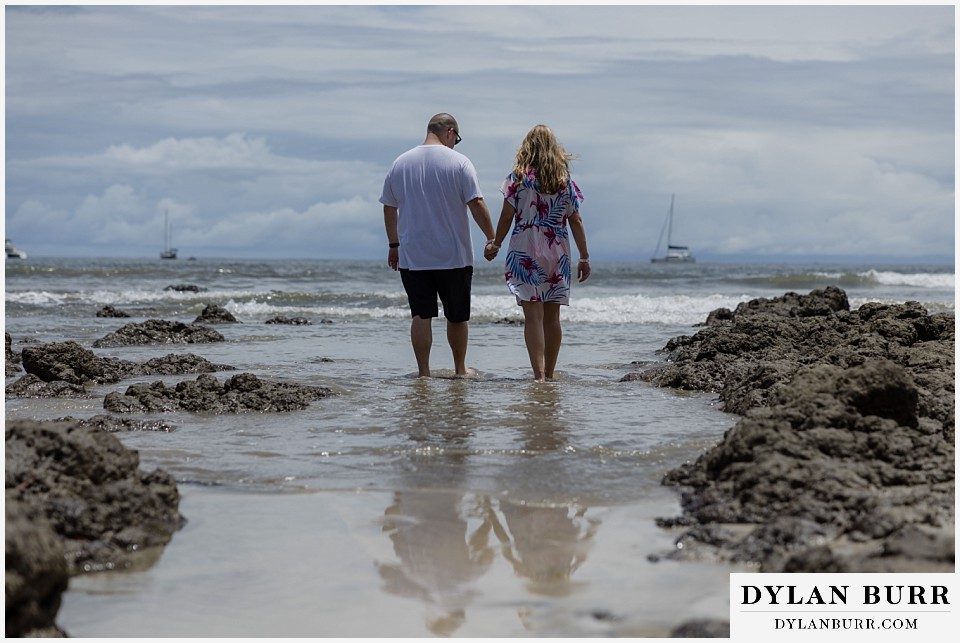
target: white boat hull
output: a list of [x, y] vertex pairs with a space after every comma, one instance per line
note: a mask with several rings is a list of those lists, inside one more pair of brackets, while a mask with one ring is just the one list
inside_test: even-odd
[[6, 257], [12, 259], [27, 259], [27, 253], [17, 248], [13, 245], [8, 238], [5, 242], [5, 249]]

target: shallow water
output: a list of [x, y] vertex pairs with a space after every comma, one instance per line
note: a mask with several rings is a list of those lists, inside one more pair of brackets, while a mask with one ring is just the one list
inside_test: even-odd
[[[117, 434], [126, 445], [140, 452], [143, 469], [164, 468], [177, 479], [187, 524], [148, 569], [74, 578], [57, 620], [72, 636], [662, 636], [690, 617], [727, 618], [728, 568], [647, 560], [673, 548], [672, 534], [655, 526], [654, 518], [679, 514], [676, 491], [659, 486], [663, 474], [713, 445], [737, 419], [718, 410], [711, 395], [686, 394], [619, 380], [640, 362], [655, 361], [668, 338], [692, 333], [710, 310], [756, 297], [841, 283], [852, 302], [921, 300], [932, 310], [953, 310], [953, 268], [685, 266], [675, 270], [637, 265], [598, 265], [588, 285], [575, 287], [571, 306], [563, 311], [565, 337], [556, 382], [532, 383], [520, 326], [499, 321], [520, 318], [495, 269], [477, 269], [468, 361], [476, 376], [455, 379], [441, 321], [434, 324], [433, 379], [416, 379], [403, 293], [395, 274], [373, 262], [35, 260], [6, 268], [5, 325], [18, 351], [28, 342], [75, 340], [85, 346], [128, 322], [156, 318], [190, 322], [208, 302], [226, 306], [242, 323], [217, 326], [227, 341], [215, 344], [97, 349], [98, 354], [139, 361], [173, 352], [192, 352], [264, 378], [332, 387], [336, 394], [295, 413], [237, 415], [163, 414], [176, 430]], [[89, 400], [6, 400], [6, 418], [88, 417], [102, 412], [102, 396], [137, 381], [93, 388]], [[263, 321], [276, 314], [310, 317], [310, 326], [267, 325]], [[108, 303], [133, 314], [131, 319], [98, 319], [93, 313]], [[195, 283], [209, 290], [199, 293], [166, 292], [165, 285]]]

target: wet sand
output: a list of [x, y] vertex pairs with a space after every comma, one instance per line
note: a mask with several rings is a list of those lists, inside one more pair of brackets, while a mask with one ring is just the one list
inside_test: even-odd
[[519, 506], [482, 496], [446, 490], [398, 494], [381, 492], [289, 494], [250, 494], [196, 486], [181, 486], [181, 511], [192, 517], [150, 569], [72, 577], [57, 622], [73, 637], [300, 636], [427, 637], [441, 635], [476, 637], [576, 636], [663, 637], [685, 620], [697, 618], [728, 619], [728, 565], [647, 560], [672, 546], [673, 534], [654, 525], [655, 518], [678, 511], [676, 492], [664, 488], [643, 505], [590, 509], [580, 518], [565, 509]]

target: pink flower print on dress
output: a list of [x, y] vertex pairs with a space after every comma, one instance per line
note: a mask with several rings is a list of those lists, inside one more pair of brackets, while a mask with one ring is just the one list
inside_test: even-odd
[[545, 279], [543, 282], [556, 285], [557, 284], [563, 283], [564, 279], [563, 274], [555, 273]]
[[543, 200], [538, 192], [535, 199], [534, 206], [536, 209], [539, 216], [542, 217], [548, 214], [550, 206], [549, 201]]
[[544, 236], [547, 240], [547, 248], [551, 247], [554, 245], [560, 245], [560, 240], [558, 237], [554, 228], [546, 228], [543, 232]]

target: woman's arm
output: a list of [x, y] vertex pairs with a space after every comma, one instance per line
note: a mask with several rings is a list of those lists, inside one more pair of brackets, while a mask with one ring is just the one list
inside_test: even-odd
[[509, 233], [516, 211], [512, 204], [508, 200], [504, 199], [500, 217], [497, 224], [496, 233], [492, 244], [487, 244], [484, 253], [485, 258], [489, 261], [496, 257], [501, 245]]
[[584, 281], [590, 276], [589, 252], [587, 247], [587, 243], [585, 229], [579, 211], [575, 211], [568, 219], [571, 232], [580, 257], [577, 267], [577, 275], [579, 283]]

